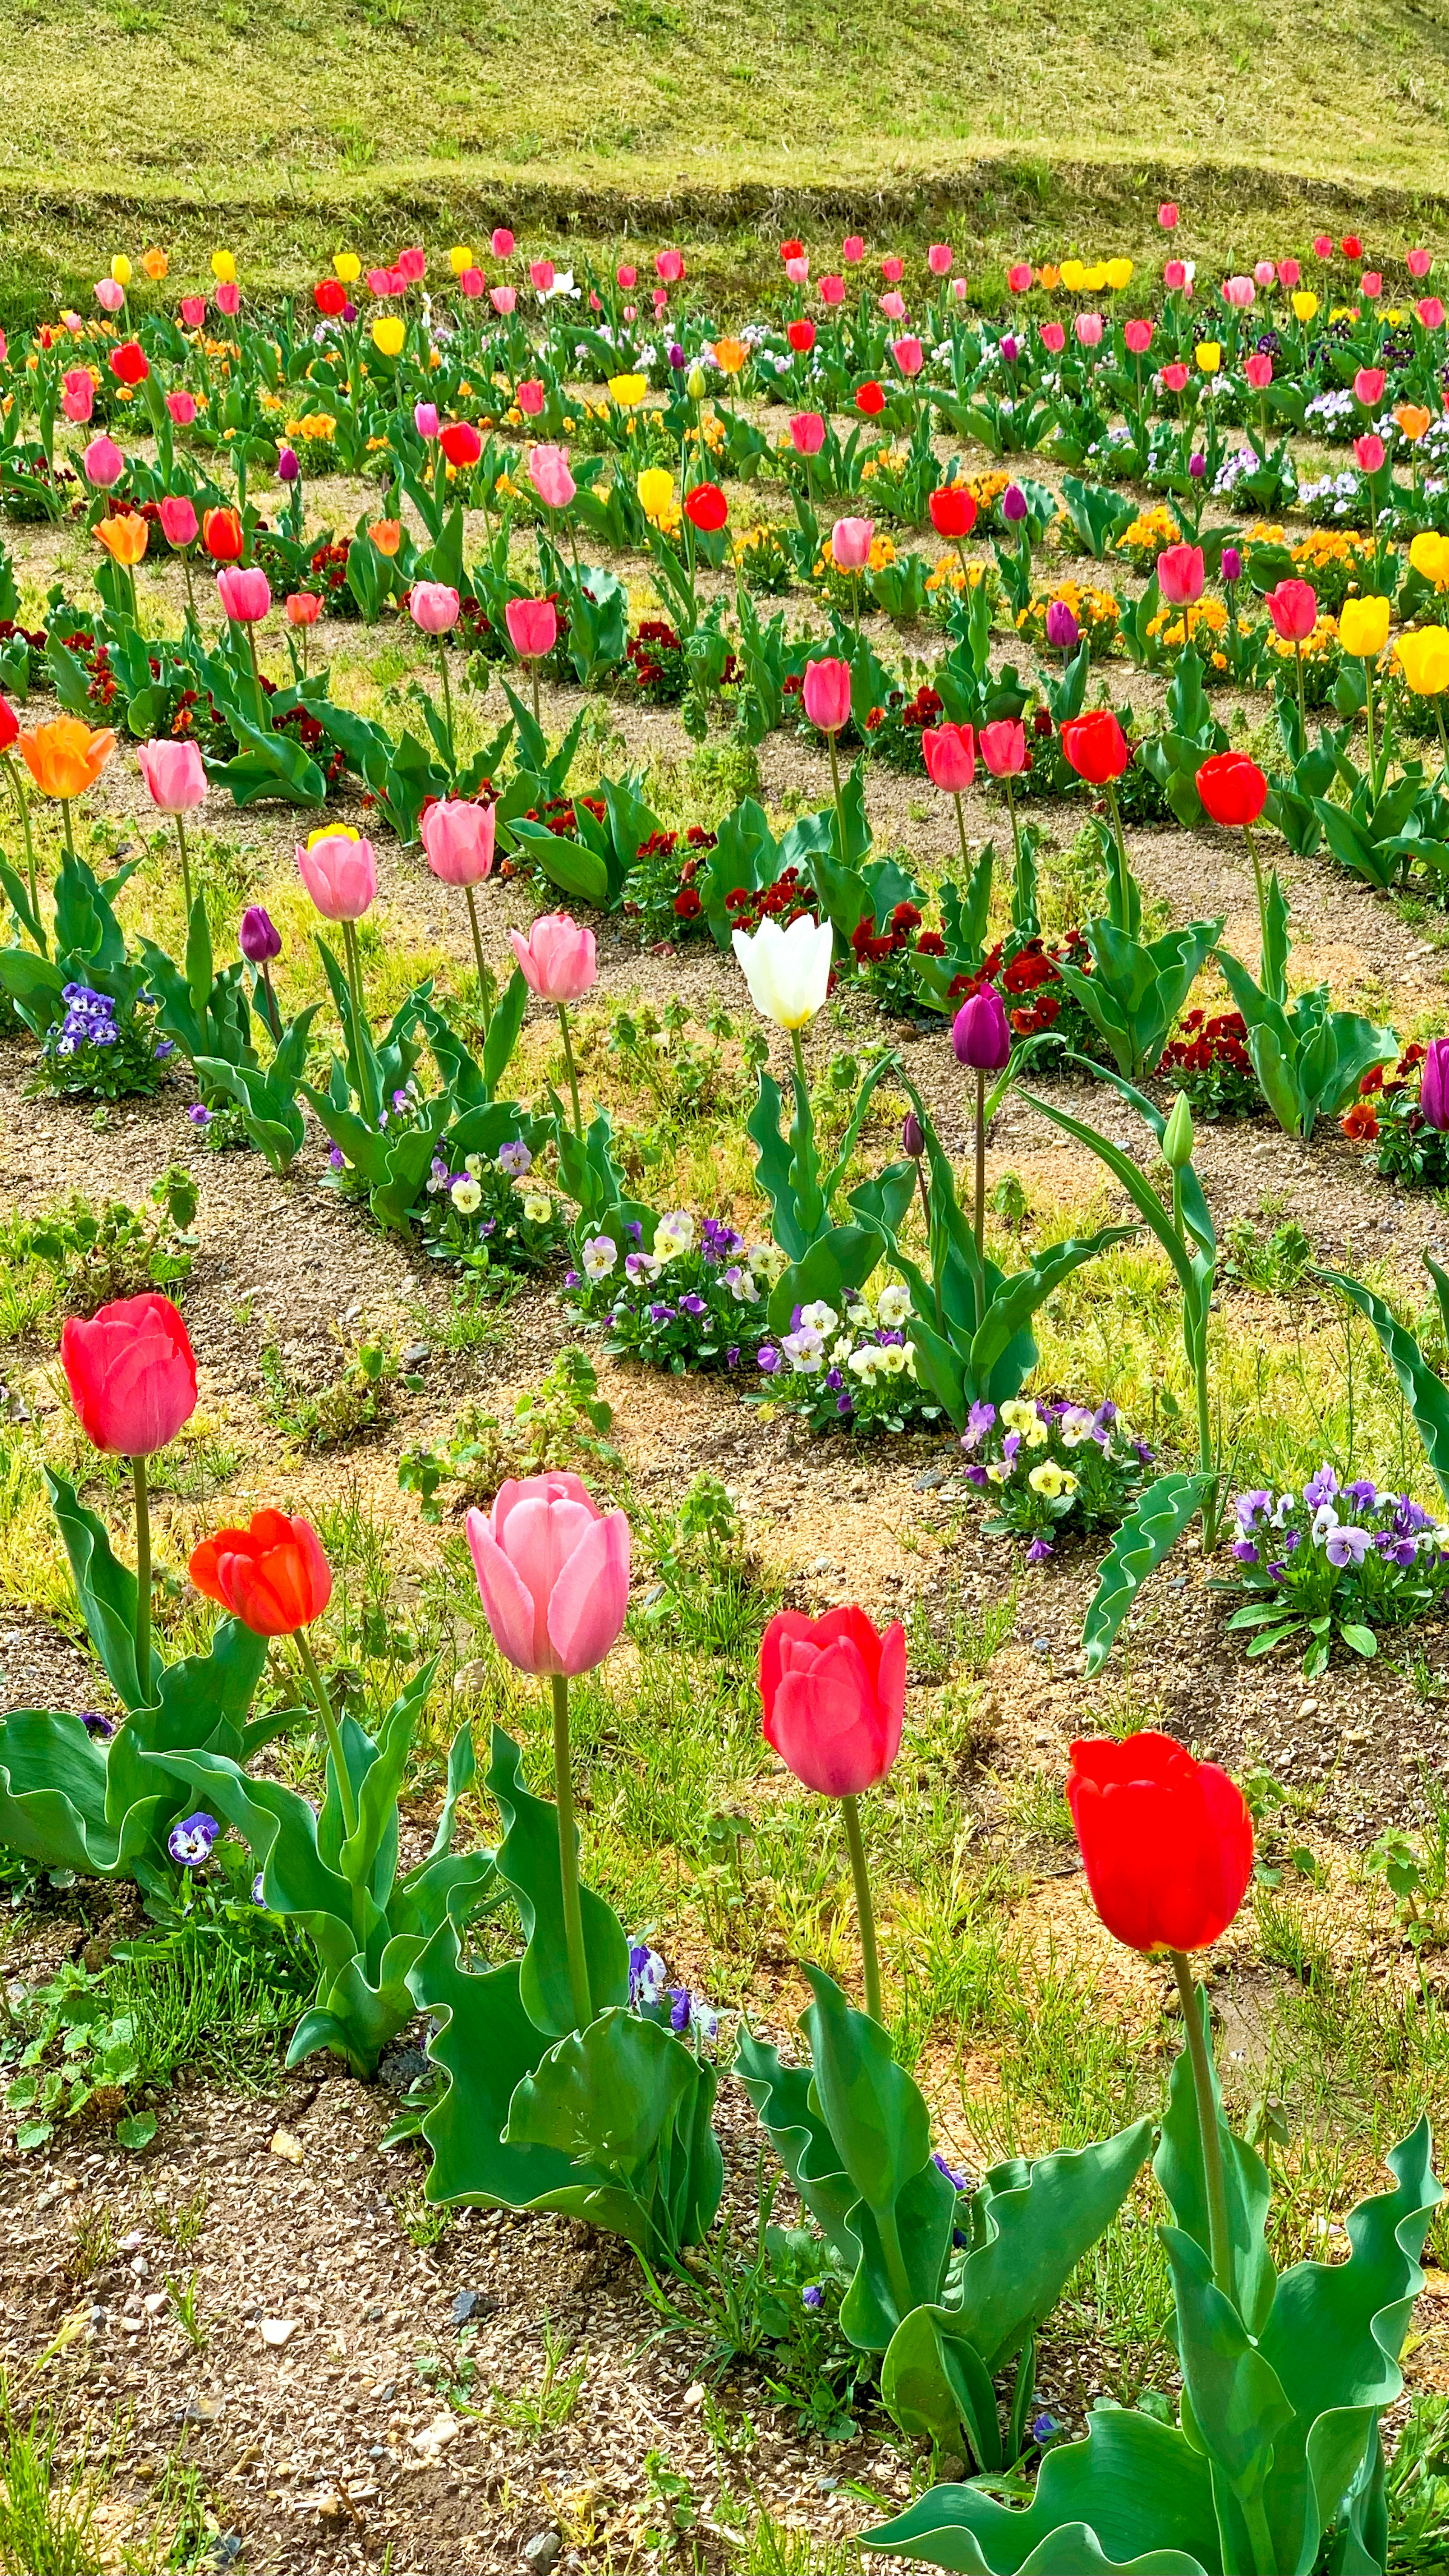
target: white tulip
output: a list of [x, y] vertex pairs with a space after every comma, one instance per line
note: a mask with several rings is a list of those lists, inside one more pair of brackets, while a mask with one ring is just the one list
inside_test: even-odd
[[782, 1028], [793, 1032], [806, 1026], [826, 1001], [833, 951], [833, 929], [828, 921], [820, 923], [804, 913], [783, 929], [773, 919], [764, 919], [753, 937], [736, 928], [732, 945], [757, 1012]]

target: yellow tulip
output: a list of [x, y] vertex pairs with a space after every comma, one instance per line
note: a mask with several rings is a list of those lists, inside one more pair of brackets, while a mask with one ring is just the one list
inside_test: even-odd
[[379, 314], [373, 319], [371, 334], [375, 346], [381, 355], [390, 359], [398, 358], [403, 348], [406, 335], [406, 326], [402, 317], [394, 314]]
[[1409, 558], [1412, 568], [1437, 589], [1449, 588], [1449, 537], [1434, 530], [1424, 530], [1415, 536], [1410, 545]]
[[1342, 651], [1352, 657], [1364, 660], [1376, 659], [1386, 644], [1390, 621], [1390, 603], [1386, 598], [1372, 595], [1364, 598], [1351, 598], [1345, 601], [1339, 618], [1339, 640]]
[[1110, 291], [1120, 292], [1129, 284], [1134, 271], [1134, 263], [1130, 258], [1118, 257], [1106, 263], [1105, 282]]
[[1301, 289], [1294, 292], [1292, 299], [1292, 307], [1296, 318], [1300, 323], [1305, 325], [1313, 320], [1319, 309], [1319, 297], [1309, 290]]
[[450, 268], [456, 278], [475, 264], [471, 246], [460, 244], [452, 247], [449, 253]]
[[1418, 696], [1438, 696], [1449, 688], [1449, 631], [1442, 627], [1427, 627], [1406, 632], [1397, 640], [1397, 659], [1409, 689]]
[[1079, 259], [1071, 258], [1061, 264], [1059, 272], [1060, 281], [1070, 294], [1086, 291], [1087, 277], [1085, 266]]
[[1090, 265], [1085, 270], [1083, 283], [1086, 292], [1099, 293], [1107, 286], [1107, 271], [1104, 263], [1098, 262]]
[[1221, 344], [1214, 341], [1206, 341], [1196, 345], [1195, 352], [1196, 362], [1200, 371], [1209, 376], [1216, 374], [1220, 368], [1222, 352]]
[[121, 285], [123, 289], [129, 286], [133, 272], [129, 258], [122, 254], [117, 254], [113, 259], [111, 265], [111, 274], [113, 281]]
[[333, 263], [334, 275], [345, 285], [355, 284], [361, 273], [361, 262], [358, 255], [349, 251], [341, 251], [334, 254]]
[[98, 521], [94, 531], [97, 540], [118, 565], [134, 567], [146, 553], [149, 534], [148, 524], [138, 513], [124, 512]]
[[608, 391], [613, 402], [621, 408], [630, 408], [642, 400], [648, 389], [648, 377], [638, 373], [619, 374], [608, 380]]
[[237, 271], [235, 257], [229, 250], [218, 248], [212, 252], [210, 263], [213, 275], [220, 282], [229, 283], [236, 281]]
[[635, 490], [647, 520], [657, 523], [667, 513], [672, 503], [674, 490], [672, 474], [661, 467], [651, 467], [642, 471], [637, 478]]

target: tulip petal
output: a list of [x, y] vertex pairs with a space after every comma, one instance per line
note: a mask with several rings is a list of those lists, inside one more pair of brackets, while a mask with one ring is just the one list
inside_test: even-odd
[[467, 1513], [465, 1527], [481, 1600], [494, 1641], [505, 1658], [521, 1671], [537, 1673], [548, 1668], [547, 1657], [540, 1657], [537, 1642], [537, 1621], [533, 1596], [522, 1578], [495, 1539], [485, 1516], [475, 1508]]
[[767, 1738], [803, 1784], [828, 1797], [858, 1794], [880, 1780], [888, 1767], [887, 1736], [870, 1675], [856, 1645], [840, 1638], [817, 1655], [807, 1669], [785, 1669], [765, 1729]]
[[627, 1611], [630, 1573], [630, 1526], [625, 1512], [616, 1510], [590, 1523], [560, 1571], [548, 1601], [547, 1628], [561, 1671], [573, 1675], [589, 1670], [603, 1660], [622, 1628]]

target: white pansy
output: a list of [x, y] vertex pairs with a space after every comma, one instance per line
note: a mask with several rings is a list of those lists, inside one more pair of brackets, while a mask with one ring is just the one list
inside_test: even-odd
[[453, 1205], [461, 1215], [470, 1216], [476, 1212], [482, 1201], [482, 1192], [478, 1181], [465, 1174], [452, 1182], [450, 1194]]
[[612, 1272], [618, 1260], [617, 1246], [611, 1237], [602, 1234], [583, 1240], [580, 1257], [583, 1270], [590, 1279], [602, 1279]]
[[877, 1314], [879, 1323], [885, 1329], [898, 1329], [904, 1324], [911, 1309], [910, 1292], [903, 1283], [891, 1283], [882, 1290], [878, 1303]]
[[800, 1323], [802, 1328], [825, 1335], [836, 1329], [839, 1319], [834, 1309], [822, 1299], [801, 1308]]

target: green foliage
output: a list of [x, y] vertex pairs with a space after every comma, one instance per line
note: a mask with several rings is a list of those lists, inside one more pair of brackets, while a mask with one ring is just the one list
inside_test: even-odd
[[1166, 1557], [1202, 1505], [1210, 1479], [1202, 1475], [1167, 1473], [1154, 1480], [1137, 1498], [1112, 1541], [1099, 1572], [1098, 1586], [1084, 1620], [1082, 1640], [1086, 1655], [1085, 1676], [1092, 1678], [1106, 1663], [1119, 1630], [1143, 1581]]
[[39, 1263], [53, 1274], [58, 1297], [66, 1312], [89, 1317], [103, 1304], [137, 1295], [152, 1287], [171, 1292], [191, 1272], [197, 1199], [196, 1185], [186, 1167], [172, 1164], [152, 1185], [147, 1202], [137, 1207], [117, 1198], [99, 1204], [76, 1192], [38, 1219], [11, 1218], [6, 1228], [6, 1255]]
[[437, 1496], [445, 1482], [462, 1487], [453, 1507], [490, 1503], [503, 1481], [561, 1468], [580, 1472], [619, 1468], [620, 1452], [607, 1438], [613, 1410], [598, 1392], [597, 1372], [587, 1351], [566, 1344], [536, 1388], [518, 1397], [512, 1422], [504, 1425], [475, 1406], [466, 1407], [454, 1433], [439, 1449], [403, 1451], [398, 1465], [399, 1488], [419, 1494], [422, 1519], [436, 1524], [444, 1509]]

